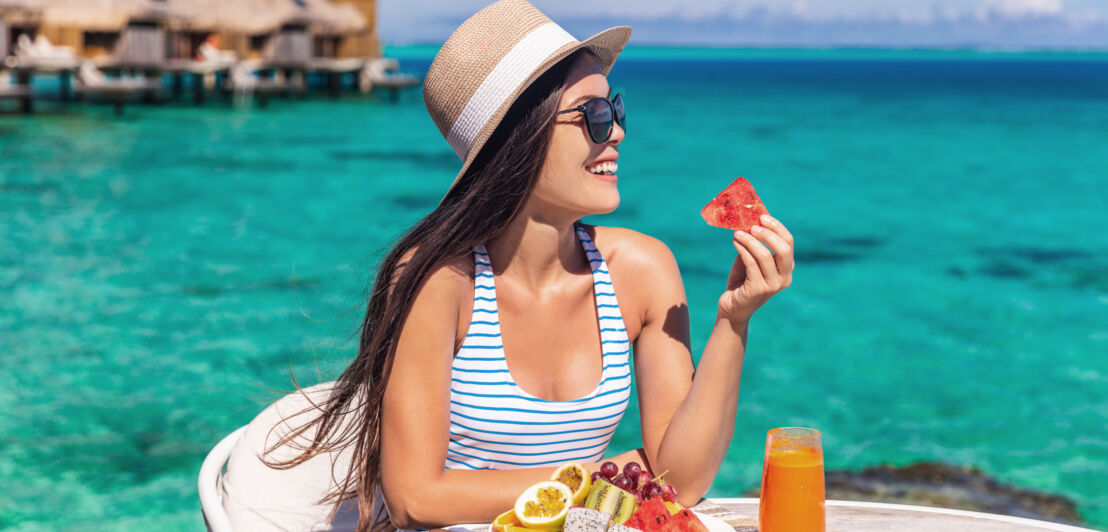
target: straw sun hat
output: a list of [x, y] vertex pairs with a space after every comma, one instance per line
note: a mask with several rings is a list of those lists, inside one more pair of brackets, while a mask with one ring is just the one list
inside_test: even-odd
[[464, 164], [450, 188], [455, 186], [504, 117], [512, 103], [535, 80], [560, 60], [581, 49], [589, 49], [598, 56], [604, 75], [608, 74], [631, 34], [630, 26], [615, 26], [580, 42], [525, 0], [499, 0], [476, 13], [460, 25], [439, 50], [426, 75], [423, 86], [424, 102], [437, 127]]

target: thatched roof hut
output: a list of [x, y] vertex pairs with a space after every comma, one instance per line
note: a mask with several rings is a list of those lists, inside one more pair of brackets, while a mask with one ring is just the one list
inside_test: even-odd
[[14, 26], [37, 25], [41, 19], [42, 13], [37, 1], [33, 0], [0, 0], [0, 24], [5, 24], [9, 26]]
[[367, 26], [367, 21], [357, 9], [347, 4], [337, 4], [328, 0], [165, 0], [159, 3], [176, 4], [178, 8], [191, 13], [181, 24], [198, 29], [203, 28], [254, 35], [270, 33], [290, 24], [304, 25], [314, 34], [342, 34], [363, 31]]
[[184, 28], [233, 31], [248, 34], [259, 34], [272, 32], [287, 24], [305, 24], [312, 33], [333, 34], [353, 33], [364, 30], [367, 26], [366, 18], [353, 5], [325, 0], [0, 0], [0, 13], [11, 23], [10, 17], [22, 16], [54, 26], [77, 27], [87, 31], [117, 31], [133, 20], [162, 22], [170, 29]]
[[368, 23], [356, 7], [349, 4], [335, 3], [328, 0], [301, 0], [300, 2], [288, 1], [293, 4], [303, 4], [308, 8], [298, 11], [294, 16], [301, 17], [309, 23], [311, 30], [315, 33], [338, 34], [348, 34], [362, 31], [367, 28]]
[[195, 16], [195, 12], [177, 0], [22, 0], [34, 5], [41, 15], [36, 32], [45, 36], [53, 43], [73, 47], [80, 56], [99, 58], [125, 65], [156, 65], [165, 58], [165, 28], [172, 24]]
[[[332, 50], [339, 48], [339, 41], [349, 37], [353, 40], [375, 40], [370, 33], [370, 25], [362, 11], [350, 4], [323, 0], [169, 0], [188, 5], [201, 14], [188, 23], [194, 27], [208, 26], [219, 34], [224, 45], [244, 58], [256, 58], [284, 64], [301, 63], [317, 55], [321, 48]], [[365, 49], [367, 46], [347, 46], [352, 49]]]
[[44, 23], [52, 26], [80, 28], [85, 31], [118, 31], [132, 21], [142, 21], [159, 22], [175, 17], [187, 17], [192, 14], [186, 9], [182, 9], [178, 2], [166, 0], [35, 0], [42, 6]]
[[[319, 54], [321, 47], [329, 51], [327, 55], [335, 55], [335, 50], [345, 50], [345, 55], [375, 55], [367, 52], [376, 41], [367, 13], [372, 13], [375, 5], [372, 0], [0, 0], [0, 14], [10, 27], [15, 19], [32, 26], [55, 43], [71, 46], [84, 56], [110, 56], [124, 63], [150, 63], [167, 56], [182, 56], [180, 49], [191, 49], [209, 33], [215, 33], [242, 57], [273, 59], [278, 56], [297, 61]], [[175, 35], [182, 35], [186, 45], [178, 45]], [[167, 33], [171, 44], [167, 51], [165, 44]]]

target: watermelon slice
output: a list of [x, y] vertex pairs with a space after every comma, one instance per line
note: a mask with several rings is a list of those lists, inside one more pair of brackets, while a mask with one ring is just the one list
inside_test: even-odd
[[686, 508], [671, 517], [664, 525], [663, 532], [708, 532], [708, 528], [701, 522], [691, 510]]
[[744, 177], [739, 177], [703, 208], [701, 214], [707, 223], [713, 226], [749, 232], [752, 226], [760, 224], [759, 216], [769, 213], [751, 185]]
[[663, 530], [670, 517], [668, 509], [665, 505], [662, 497], [654, 497], [644, 501], [628, 521], [624, 524], [629, 527], [636, 528], [645, 532], [659, 532]]

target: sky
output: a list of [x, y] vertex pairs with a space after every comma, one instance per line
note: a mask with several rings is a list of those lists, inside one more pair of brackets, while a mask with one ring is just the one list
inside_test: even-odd
[[[631, 25], [633, 32], [630, 45], [813, 47], [851, 47], [1021, 49], [1108, 49], [1108, 0], [531, 0], [529, 1], [580, 40], [614, 25]], [[461, 22], [492, 1], [488, 0], [378, 0], [378, 34], [386, 44], [432, 43], [441, 45]]]

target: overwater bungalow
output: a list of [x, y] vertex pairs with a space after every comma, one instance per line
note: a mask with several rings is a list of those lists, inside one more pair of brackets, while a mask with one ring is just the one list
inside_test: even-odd
[[[212, 3], [207, 11], [214, 16], [218, 39], [222, 46], [250, 64], [265, 77], [305, 86], [309, 73], [322, 74], [332, 92], [340, 90], [342, 76], [361, 72], [370, 60], [380, 56], [380, 47], [375, 35], [375, 0], [240, 0], [233, 2], [214, 0], [191, 0]], [[357, 81], [357, 75], [344, 78]]]
[[[172, 74], [174, 95], [181, 95], [184, 78], [191, 76], [196, 101], [203, 101], [203, 91], [217, 86], [232, 90], [246, 88], [251, 92], [281, 92], [304, 88], [313, 73], [336, 93], [348, 81], [366, 91], [373, 85], [394, 89], [419, 84], [414, 77], [386, 73], [395, 63], [381, 64], [381, 48], [376, 36], [376, 0], [0, 0], [0, 77], [5, 77], [4, 67], [15, 74], [15, 88], [23, 95], [31, 88], [30, 77], [36, 74], [59, 73], [62, 85], [61, 97], [65, 99], [70, 76], [76, 73], [80, 88], [90, 88], [83, 78], [95, 79], [100, 75], [81, 63], [89, 60], [99, 70], [146, 78], [153, 85], [165, 74]], [[263, 81], [244, 83], [257, 72]]]
[[167, 22], [174, 17], [185, 19], [190, 13], [177, 8], [176, 2], [148, 0], [34, 0], [41, 12], [40, 24], [30, 30], [57, 46], [68, 46], [80, 57], [94, 60], [99, 65], [155, 68], [165, 57], [165, 29]]
[[216, 33], [222, 46], [234, 52], [242, 59], [260, 61], [274, 67], [305, 67], [314, 58], [343, 58], [358, 57], [367, 59], [379, 56], [379, 47], [374, 33], [373, 16], [376, 0], [235, 0], [175, 0], [181, 3], [198, 7], [206, 14], [204, 18]]
[[224, 47], [235, 52], [239, 58], [258, 60], [274, 66], [305, 67], [312, 59], [373, 58], [381, 54], [375, 34], [375, 0], [0, 0], [0, 56], [9, 56], [19, 35], [26, 34], [32, 38], [43, 35], [51, 44], [73, 48], [78, 56], [95, 60], [100, 65], [138, 67], [155, 66], [168, 59], [185, 59], [195, 57], [200, 46], [216, 34]]

